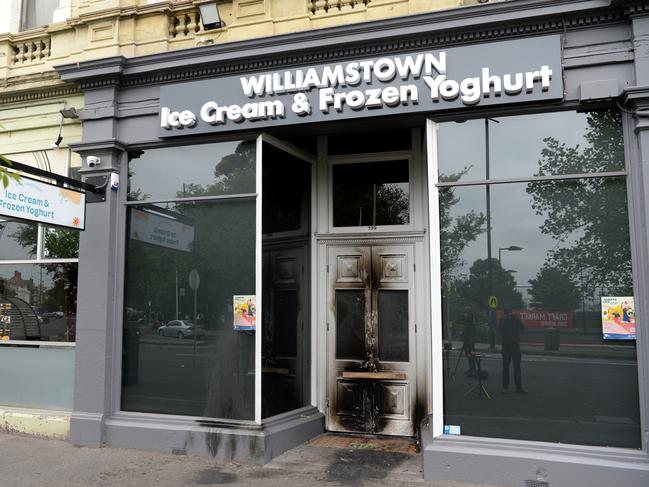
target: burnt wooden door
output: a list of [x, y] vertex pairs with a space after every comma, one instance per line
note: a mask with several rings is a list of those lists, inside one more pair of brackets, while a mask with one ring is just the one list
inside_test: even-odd
[[416, 404], [414, 294], [412, 290], [413, 254], [412, 247], [405, 245], [376, 245], [351, 247], [331, 247], [328, 254], [329, 298], [327, 388], [327, 426], [329, 430], [405, 436], [413, 436]]

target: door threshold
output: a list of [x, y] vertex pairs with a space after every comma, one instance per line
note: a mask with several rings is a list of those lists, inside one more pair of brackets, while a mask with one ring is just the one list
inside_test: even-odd
[[415, 454], [419, 452], [416, 438], [410, 437], [387, 436], [356, 433], [347, 433], [327, 432], [307, 442], [307, 446], [317, 447], [379, 451], [383, 452]]

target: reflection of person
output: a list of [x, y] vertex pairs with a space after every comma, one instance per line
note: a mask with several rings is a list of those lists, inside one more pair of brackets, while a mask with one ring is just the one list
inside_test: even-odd
[[520, 319], [508, 309], [505, 309], [503, 318], [500, 324], [503, 366], [502, 377], [503, 393], [509, 392], [509, 377], [510, 362], [513, 363], [514, 375], [514, 379], [516, 387], [516, 392], [522, 394], [527, 394], [522, 385], [521, 368], [520, 331], [524, 328]]
[[463, 345], [462, 352], [466, 355], [470, 369], [465, 373], [469, 377], [474, 377], [476, 373], [475, 354], [474, 350], [475, 344], [475, 335], [476, 331], [474, 318], [471, 313], [466, 312], [462, 315], [463, 335]]

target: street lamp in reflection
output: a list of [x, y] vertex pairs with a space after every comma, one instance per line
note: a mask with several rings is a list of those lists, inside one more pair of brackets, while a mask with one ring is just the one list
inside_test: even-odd
[[503, 250], [508, 251], [520, 251], [524, 250], [524, 248], [519, 246], [511, 246], [507, 247], [499, 247], [498, 251], [499, 255], [498, 259], [502, 267], [501, 257], [501, 254]]
[[[490, 139], [489, 122], [500, 123], [497, 119], [485, 118], [484, 122], [485, 136], [485, 175], [486, 183], [485, 187], [486, 193], [487, 239], [487, 252], [488, 272], [489, 294], [491, 297], [493, 294], [492, 252], [491, 231], [491, 213], [490, 186], [489, 182], [490, 178]], [[496, 332], [495, 313], [493, 309], [489, 308], [489, 350], [495, 350], [496, 336]]]

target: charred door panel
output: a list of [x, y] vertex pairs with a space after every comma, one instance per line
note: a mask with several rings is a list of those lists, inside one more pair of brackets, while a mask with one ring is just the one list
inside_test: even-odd
[[[327, 422], [329, 430], [410, 436], [414, 434], [415, 384], [414, 324], [412, 320], [414, 305], [411, 271], [412, 261], [412, 248], [408, 246], [386, 246], [332, 247], [329, 252], [329, 298], [330, 316], [328, 344], [328, 397]], [[363, 372], [351, 378], [342, 376], [347, 372]]]

